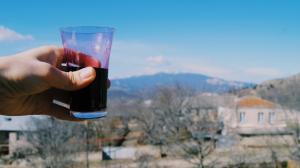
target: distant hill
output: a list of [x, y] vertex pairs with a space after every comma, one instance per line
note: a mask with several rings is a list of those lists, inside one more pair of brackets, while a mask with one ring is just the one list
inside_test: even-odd
[[239, 82], [235, 81], [229, 81], [200, 74], [190, 73], [158, 73], [151, 75], [145, 75], [113, 80], [111, 86], [109, 93], [112, 96], [134, 96], [135, 94], [149, 92], [158, 87], [165, 86], [171, 86], [177, 84], [192, 88], [197, 91], [206, 92], [220, 93], [239, 89], [252, 87], [256, 85], [252, 83]]
[[263, 98], [267, 99], [280, 104], [283, 106], [293, 109], [300, 110], [300, 74], [297, 74], [286, 78], [271, 80], [264, 82], [261, 84], [257, 85], [254, 90], [255, 93]]

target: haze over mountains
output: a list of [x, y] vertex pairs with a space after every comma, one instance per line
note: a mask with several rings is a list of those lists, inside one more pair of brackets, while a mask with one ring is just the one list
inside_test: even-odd
[[254, 87], [257, 84], [251, 83], [242, 82], [234, 81], [229, 81], [218, 78], [207, 76], [202, 74], [188, 73], [156, 73], [158, 74], [148, 75], [136, 76], [127, 78], [119, 79], [112, 80], [112, 84], [110, 89], [109, 94], [115, 96], [119, 95], [128, 96], [140, 93], [141, 92], [145, 92], [149, 91], [150, 93], [154, 89], [158, 87], [171, 86], [177, 84], [188, 87], [200, 92], [206, 92], [219, 93], [226, 92], [232, 90], [238, 90], [244, 88]]

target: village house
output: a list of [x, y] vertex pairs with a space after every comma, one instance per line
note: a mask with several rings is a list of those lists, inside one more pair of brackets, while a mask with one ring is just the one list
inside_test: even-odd
[[239, 138], [237, 143], [242, 146], [251, 147], [265, 147], [270, 145], [283, 146], [292, 146], [297, 143], [294, 132], [289, 128], [287, 123], [290, 119], [290, 111], [284, 109], [279, 105], [274, 103], [267, 100], [262, 99], [258, 97], [249, 96], [236, 99], [233, 106], [227, 107], [219, 107], [218, 112], [218, 119], [222, 122], [224, 126], [222, 132], [222, 136], [238, 135]]
[[0, 156], [3, 155], [11, 155], [15, 152], [17, 148], [23, 147], [28, 144], [24, 135], [22, 134], [27, 131], [28, 131], [28, 126], [27, 126], [30, 122], [31, 117], [21, 116], [13, 117], [0, 115]]

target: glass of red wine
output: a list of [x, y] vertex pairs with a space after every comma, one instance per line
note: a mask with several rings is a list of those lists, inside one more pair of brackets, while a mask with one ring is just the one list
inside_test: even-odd
[[65, 27], [60, 29], [62, 41], [64, 47], [65, 53], [65, 58], [62, 65], [65, 71], [75, 71], [85, 67], [89, 66], [94, 68], [96, 72], [96, 79], [88, 86], [80, 90], [71, 92], [71, 98], [69, 104], [70, 112], [73, 117], [81, 119], [92, 119], [105, 117], [107, 114], [106, 110], [107, 102], [107, 88], [108, 72], [109, 60], [111, 48], [114, 29], [109, 27], [83, 26], [77, 27]]

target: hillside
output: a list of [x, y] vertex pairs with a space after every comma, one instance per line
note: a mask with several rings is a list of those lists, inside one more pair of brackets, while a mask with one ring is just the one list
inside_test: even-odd
[[256, 94], [257, 94], [263, 98], [267, 99], [280, 104], [283, 106], [293, 109], [300, 110], [300, 74], [298, 74], [285, 78], [272, 80], [264, 82], [263, 83], [258, 85], [255, 89]]
[[112, 83], [109, 94], [112, 96], [127, 96], [131, 97], [142, 92], [145, 93], [150, 92], [154, 89], [158, 87], [171, 86], [177, 84], [194, 89], [195, 91], [204, 92], [220, 93], [225, 92], [232, 90], [238, 90], [244, 88], [248, 88], [256, 85], [252, 83], [247, 83], [235, 81], [229, 81], [200, 74], [190, 73], [159, 73], [152, 75], [145, 75], [126, 78], [112, 80]]

